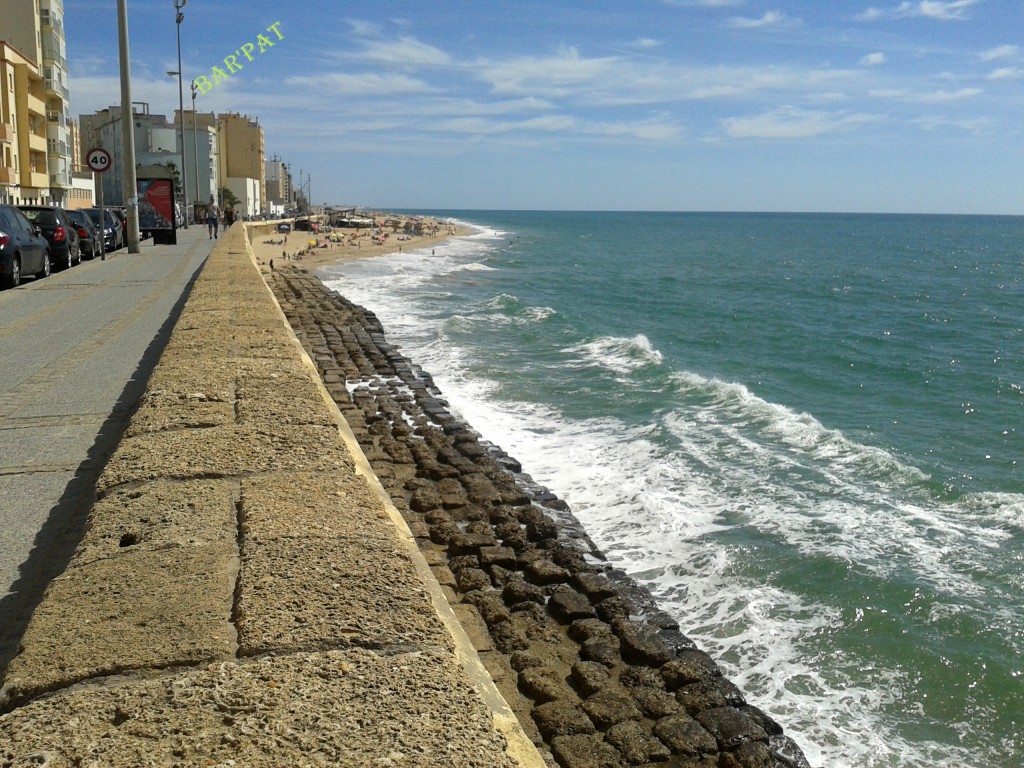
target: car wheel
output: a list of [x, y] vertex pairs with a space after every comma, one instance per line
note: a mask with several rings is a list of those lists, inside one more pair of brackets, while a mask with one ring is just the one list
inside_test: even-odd
[[77, 265], [81, 264], [82, 260], [82, 255], [81, 244], [79, 240], [77, 251], [77, 256], [74, 264]]
[[12, 260], [11, 273], [10, 275], [3, 275], [0, 279], [4, 288], [13, 288], [19, 286], [21, 281], [20, 260], [16, 255]]
[[36, 274], [36, 278], [43, 278], [48, 277], [51, 273], [51, 262], [49, 249], [44, 252], [42, 269]]

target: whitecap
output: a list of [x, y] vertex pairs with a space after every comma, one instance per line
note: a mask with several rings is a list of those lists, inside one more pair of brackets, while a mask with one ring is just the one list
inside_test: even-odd
[[565, 350], [569, 354], [578, 355], [578, 360], [568, 363], [576, 367], [584, 365], [597, 365], [619, 374], [627, 374], [649, 366], [662, 364], [663, 354], [655, 349], [647, 337], [641, 334], [632, 337], [602, 337], [592, 341], [572, 346]]

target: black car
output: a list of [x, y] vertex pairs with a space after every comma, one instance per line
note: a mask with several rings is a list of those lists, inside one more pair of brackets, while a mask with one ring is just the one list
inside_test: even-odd
[[34, 226], [17, 207], [9, 205], [0, 205], [0, 283], [5, 287], [16, 287], [21, 283], [22, 275], [33, 274], [38, 278], [49, 276], [51, 267], [49, 243], [42, 235], [39, 227]]
[[76, 226], [80, 242], [80, 250], [82, 258], [92, 259], [99, 255], [101, 246], [98, 226], [93, 221], [88, 214], [81, 210], [76, 209], [67, 211], [72, 224]]
[[65, 210], [59, 206], [19, 206], [20, 209], [31, 222], [42, 231], [43, 235], [50, 244], [51, 258], [53, 265], [63, 268], [69, 268], [81, 262], [80, 246], [77, 228], [71, 222]]
[[[120, 221], [113, 215], [109, 209], [104, 209], [104, 221], [103, 236], [105, 244], [105, 249], [108, 253], [118, 249], [124, 244], [123, 230]], [[87, 214], [98, 228], [100, 224], [100, 208], [88, 208], [81, 210]]]
[[291, 225], [287, 222], [280, 222], [277, 226], [277, 232], [286, 234], [291, 232]]

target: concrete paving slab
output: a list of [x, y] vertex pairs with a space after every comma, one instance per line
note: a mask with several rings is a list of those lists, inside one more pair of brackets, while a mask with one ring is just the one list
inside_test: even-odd
[[243, 536], [255, 540], [295, 537], [310, 538], [340, 538], [348, 535], [357, 521], [363, 534], [369, 536], [394, 535], [394, 526], [385, 510], [380, 496], [371, 489], [362, 477], [351, 473], [335, 473], [327, 475], [320, 473], [294, 472], [263, 475], [242, 480], [240, 504]]
[[311, 424], [334, 427], [337, 423], [334, 416], [323, 404], [320, 398], [318, 385], [313, 382], [307, 370], [302, 368], [295, 371], [269, 374], [265, 372], [241, 373], [236, 380], [237, 418], [239, 424], [281, 423], [294, 424]]
[[238, 482], [231, 480], [198, 480], [181, 482], [157, 481], [129, 489], [116, 489], [95, 504], [91, 512], [83, 540], [71, 564], [80, 566], [99, 560], [114, 558], [145, 551], [152, 552], [178, 547], [193, 548], [213, 545], [220, 550], [234, 550], [237, 542], [237, 501], [239, 494]]
[[239, 651], [241, 655], [256, 655], [268, 652], [357, 647], [381, 648], [398, 646], [421, 649], [429, 646], [453, 650], [452, 639], [439, 619], [422, 580], [405, 551], [396, 548], [394, 537], [375, 539], [359, 536], [335, 539], [291, 538], [259, 541], [243, 540], [237, 616]]
[[138, 552], [69, 568], [50, 584], [23, 637], [21, 653], [9, 664], [0, 701], [22, 702], [42, 692], [64, 688], [80, 680], [138, 669], [158, 669], [232, 657], [236, 648], [230, 618], [237, 563], [234, 547], [212, 544], [200, 547]]
[[173, 396], [187, 402], [187, 407], [166, 404], [168, 397], [159, 399], [165, 404], [155, 405], [153, 400], [146, 398], [134, 415], [125, 433], [126, 438], [171, 430], [198, 429], [227, 426], [235, 422], [235, 408], [230, 402], [209, 401], [193, 399], [189, 400], [188, 396]]
[[359, 649], [341, 652], [311, 653], [211, 664], [202, 669], [155, 680], [130, 680], [61, 693], [27, 705], [0, 718], [0, 763], [68, 768], [72, 766], [156, 766], [243, 765], [250, 768], [335, 765], [350, 768], [391, 765], [412, 768], [513, 768], [519, 764], [506, 752], [506, 740], [495, 726], [489, 711], [450, 656], [427, 651], [387, 656]]
[[97, 484], [99, 495], [118, 485], [170, 477], [178, 479], [243, 476], [265, 472], [287, 470], [316, 470], [327, 472], [353, 468], [351, 456], [337, 440], [337, 428], [307, 425], [253, 427], [229, 426], [137, 436], [125, 439], [107, 464]]

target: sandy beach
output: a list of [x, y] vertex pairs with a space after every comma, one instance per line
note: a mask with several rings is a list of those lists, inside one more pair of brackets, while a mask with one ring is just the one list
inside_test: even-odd
[[[420, 250], [434, 246], [453, 237], [473, 234], [468, 227], [452, 225], [442, 220], [420, 217], [424, 234], [404, 234], [405, 223], [413, 221], [415, 217], [380, 214], [376, 218], [394, 222], [376, 230], [335, 228], [330, 234], [293, 231], [287, 235], [276, 232], [277, 222], [249, 223], [252, 249], [262, 271], [269, 272], [271, 260], [275, 269], [297, 267], [309, 270], [329, 264], [353, 259], [380, 256], [403, 251]], [[382, 240], [380, 234], [387, 234]]]

